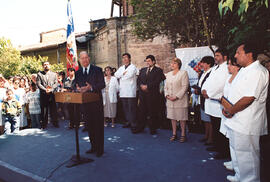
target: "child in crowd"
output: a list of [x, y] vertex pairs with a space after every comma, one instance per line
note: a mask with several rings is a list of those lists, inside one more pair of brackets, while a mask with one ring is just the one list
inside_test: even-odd
[[[6, 94], [6, 98], [3, 102], [2, 105], [2, 115], [4, 120], [5, 132], [6, 133], [13, 133], [16, 129], [17, 131], [17, 126], [16, 122], [17, 118], [20, 114], [22, 110], [20, 102], [19, 102], [14, 98], [14, 94], [12, 90], [11, 89], [7, 89]], [[9, 126], [10, 124], [10, 128]]]
[[6, 94], [5, 81], [4, 77], [1, 75], [0, 76], [0, 135], [3, 134], [4, 130], [4, 122], [2, 120], [2, 108], [1, 110], [2, 106], [2, 103], [5, 98]]
[[38, 90], [36, 84], [32, 82], [30, 86], [30, 90], [27, 94], [26, 99], [26, 103], [30, 104], [29, 105], [29, 110], [31, 121], [32, 128], [39, 128], [41, 127], [40, 123], [41, 117], [40, 98], [40, 94], [39, 89]]

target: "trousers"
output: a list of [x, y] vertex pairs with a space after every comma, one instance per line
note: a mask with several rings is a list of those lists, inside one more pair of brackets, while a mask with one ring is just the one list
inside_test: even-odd
[[229, 141], [230, 145], [231, 153], [233, 153], [232, 157], [232, 161], [233, 165], [236, 175], [239, 179], [242, 182], [260, 182], [260, 153], [259, 142], [260, 136], [250, 135], [246, 135], [235, 131], [229, 128], [228, 131]]

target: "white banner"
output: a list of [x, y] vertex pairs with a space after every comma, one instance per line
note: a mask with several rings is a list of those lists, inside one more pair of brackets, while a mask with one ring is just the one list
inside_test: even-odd
[[[197, 84], [198, 78], [198, 74], [195, 70], [199, 69], [198, 66], [198, 62], [205, 56], [214, 56], [213, 52], [211, 50], [208, 46], [202, 46], [204, 47], [185, 48], [183, 48], [175, 49], [176, 57], [180, 59], [182, 61], [182, 65], [181, 69], [186, 70], [188, 73], [190, 83], [191, 87], [192, 85]], [[217, 48], [213, 46], [213, 49], [216, 50]]]

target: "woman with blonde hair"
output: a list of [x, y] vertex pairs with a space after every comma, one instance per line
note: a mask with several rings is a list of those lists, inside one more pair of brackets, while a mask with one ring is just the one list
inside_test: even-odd
[[171, 63], [171, 67], [172, 71], [168, 73], [167, 72], [164, 90], [164, 91], [167, 103], [166, 102], [167, 110], [167, 118], [172, 120], [171, 121], [173, 134], [171, 138], [169, 139], [172, 141], [177, 140], [177, 121], [180, 121], [181, 131], [180, 142], [182, 143], [186, 141], [186, 135], [185, 131], [186, 127], [186, 122], [188, 119], [188, 93], [189, 81], [187, 71], [181, 70], [180, 69], [182, 64], [180, 59], [176, 58], [174, 58]]

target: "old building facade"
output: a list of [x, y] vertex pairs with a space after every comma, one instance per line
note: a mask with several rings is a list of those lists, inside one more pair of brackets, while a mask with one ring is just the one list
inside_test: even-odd
[[[112, 17], [108, 19], [103, 19], [90, 21], [90, 32], [76, 33], [77, 52], [83, 51], [87, 51], [91, 58], [91, 62], [103, 68], [107, 66], [110, 66], [118, 68], [121, 64], [122, 54], [126, 52], [130, 53], [132, 57], [132, 62], [139, 68], [144, 67], [145, 65], [144, 60], [147, 55], [151, 54], [155, 56], [157, 60], [157, 64], [167, 72], [170, 68], [170, 61], [175, 55], [174, 49], [169, 40], [165, 37], [157, 37], [152, 40], [143, 41], [136, 38], [132, 32], [132, 20], [127, 17], [134, 13], [134, 8], [130, 5], [129, 0], [112, 0], [112, 12], [113, 10], [113, 5], [117, 4], [120, 8], [120, 12], [119, 17]], [[20, 49], [22, 56], [47, 56], [49, 61], [52, 63], [62, 63], [66, 64], [66, 28], [59, 29], [40, 33], [40, 43], [33, 45], [21, 47]]]

